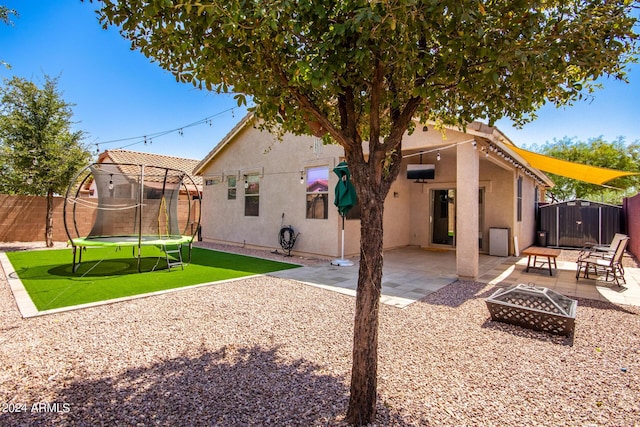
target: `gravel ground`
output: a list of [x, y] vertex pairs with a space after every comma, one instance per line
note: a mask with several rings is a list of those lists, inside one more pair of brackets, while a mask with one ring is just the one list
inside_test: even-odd
[[[5, 279], [0, 277], [0, 426], [37, 425], [83, 425], [306, 426], [343, 425], [348, 402], [354, 308], [354, 298], [285, 280], [268, 277], [254, 278], [89, 309], [22, 320]], [[490, 321], [484, 300], [494, 288], [480, 283], [458, 281], [404, 309], [380, 306], [378, 399], [378, 425], [411, 426], [635, 426], [640, 425], [640, 308], [580, 299], [575, 337], [568, 338], [540, 333]]]

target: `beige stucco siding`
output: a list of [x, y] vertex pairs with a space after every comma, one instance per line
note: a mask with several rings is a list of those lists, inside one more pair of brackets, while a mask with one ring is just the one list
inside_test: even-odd
[[[436, 158], [438, 152], [433, 152], [423, 155], [422, 160], [424, 164], [435, 164], [435, 179], [427, 181], [429, 183], [417, 183], [412, 180], [407, 180], [406, 175], [406, 165], [404, 165], [403, 170], [398, 179], [406, 182], [409, 187], [411, 196], [410, 204], [408, 205], [410, 221], [411, 226], [408, 244], [417, 245], [425, 247], [432, 246], [431, 241], [432, 213], [432, 190], [456, 189], [456, 160], [455, 149], [441, 150], [439, 162]], [[414, 157], [407, 159], [412, 163], [419, 163], [419, 157]]]
[[[515, 206], [514, 179], [514, 172], [497, 165], [490, 161], [483, 161], [480, 166], [481, 170], [481, 186], [484, 182], [485, 194], [485, 222], [483, 231], [483, 235], [487, 240], [489, 237], [489, 229], [493, 227], [500, 228], [507, 228], [512, 229], [515, 216], [514, 210]], [[488, 244], [485, 249], [489, 249]]]
[[519, 251], [532, 245], [535, 243], [536, 212], [535, 189], [536, 184], [532, 179], [522, 174], [517, 174], [523, 178], [522, 217], [522, 220], [518, 222], [516, 218], [518, 242], [518, 249]]
[[[299, 235], [294, 251], [312, 254], [337, 254], [339, 232], [336, 227], [339, 216], [333, 205], [333, 191], [337, 178], [333, 172], [329, 174], [329, 201], [328, 219], [306, 219], [305, 207], [306, 199], [305, 185], [300, 183], [300, 172], [312, 166], [327, 166], [331, 171], [344, 151], [338, 146], [323, 146], [319, 153], [314, 153], [313, 140], [308, 137], [302, 137], [286, 134], [281, 142], [269, 133], [248, 126], [237, 136], [243, 143], [228, 145], [219, 152], [203, 173], [205, 179], [232, 175], [237, 177], [237, 194], [235, 200], [227, 200], [228, 183], [226, 179], [215, 185], [205, 185], [204, 196], [203, 240], [223, 242], [279, 249], [278, 235], [281, 225], [291, 225]], [[244, 174], [260, 176], [260, 188], [259, 217], [244, 216], [245, 195]]]
[[[203, 163], [200, 173], [205, 180], [203, 202], [202, 236], [205, 241], [221, 242], [281, 250], [277, 236], [282, 225], [291, 225], [299, 235], [293, 252], [302, 255], [319, 255], [333, 258], [340, 255], [342, 222], [333, 203], [337, 176], [331, 171], [344, 156], [344, 150], [338, 145], [321, 146], [319, 151], [315, 137], [286, 134], [281, 142], [274, 136], [246, 124], [224, 140]], [[494, 151], [488, 151], [487, 139], [475, 138], [478, 143], [474, 151], [470, 142], [474, 136], [453, 130], [442, 133], [431, 128], [425, 132], [419, 125], [412, 135], [407, 135], [403, 141], [403, 157], [401, 172], [389, 191], [384, 208], [384, 248], [388, 249], [410, 245], [452, 249], [456, 246], [432, 244], [433, 210], [432, 191], [437, 190], [458, 189], [470, 183], [458, 182], [460, 164], [457, 157], [462, 147], [469, 161], [476, 152], [478, 157], [478, 170], [473, 185], [484, 190], [483, 209], [477, 235], [483, 239], [482, 251], [489, 251], [489, 231], [491, 227], [510, 228], [510, 247], [513, 254], [513, 235], [518, 236], [519, 250], [531, 245], [535, 239], [535, 181]], [[306, 219], [306, 185], [300, 183], [300, 172], [314, 166], [326, 166], [329, 170], [327, 219]], [[245, 200], [244, 175], [259, 175], [260, 190], [259, 217], [245, 216], [244, 207]], [[360, 220], [346, 220], [345, 225], [345, 256], [359, 256]], [[420, 184], [407, 179], [407, 164], [435, 164], [435, 178]], [[470, 229], [464, 221], [478, 221], [480, 216], [468, 214], [473, 201], [468, 191], [465, 206], [449, 213], [465, 231]], [[523, 175], [522, 220], [517, 221], [517, 177]], [[229, 175], [237, 177], [236, 200], [227, 199]], [[475, 230], [474, 237], [463, 239], [467, 246], [476, 246]], [[423, 151], [423, 156], [409, 156]]]

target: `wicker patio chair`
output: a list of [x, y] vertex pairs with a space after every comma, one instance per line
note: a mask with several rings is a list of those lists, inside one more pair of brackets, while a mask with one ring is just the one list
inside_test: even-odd
[[625, 285], [624, 268], [622, 264], [622, 259], [630, 237], [625, 236], [619, 240], [614, 252], [610, 258], [603, 257], [596, 252], [586, 252], [578, 258], [577, 263], [576, 280], [584, 270], [583, 277], [589, 279], [590, 269], [597, 276], [602, 272], [606, 273], [605, 281], [609, 282], [609, 275], [613, 276], [611, 281], [620, 287], [620, 279]]

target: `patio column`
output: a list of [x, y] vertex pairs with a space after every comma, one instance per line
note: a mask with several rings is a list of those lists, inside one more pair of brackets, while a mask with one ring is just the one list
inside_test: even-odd
[[461, 278], [476, 278], [478, 274], [479, 252], [478, 244], [479, 228], [479, 158], [477, 151], [471, 143], [457, 144], [457, 158], [456, 177], [457, 181], [456, 192], [456, 253], [457, 275]]

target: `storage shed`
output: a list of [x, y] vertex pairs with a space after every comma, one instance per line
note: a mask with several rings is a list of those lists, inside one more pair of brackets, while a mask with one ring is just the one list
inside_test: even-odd
[[622, 207], [608, 204], [579, 199], [546, 205], [539, 208], [538, 245], [564, 247], [582, 247], [587, 241], [605, 245], [610, 243], [615, 233], [621, 232], [622, 222]]

